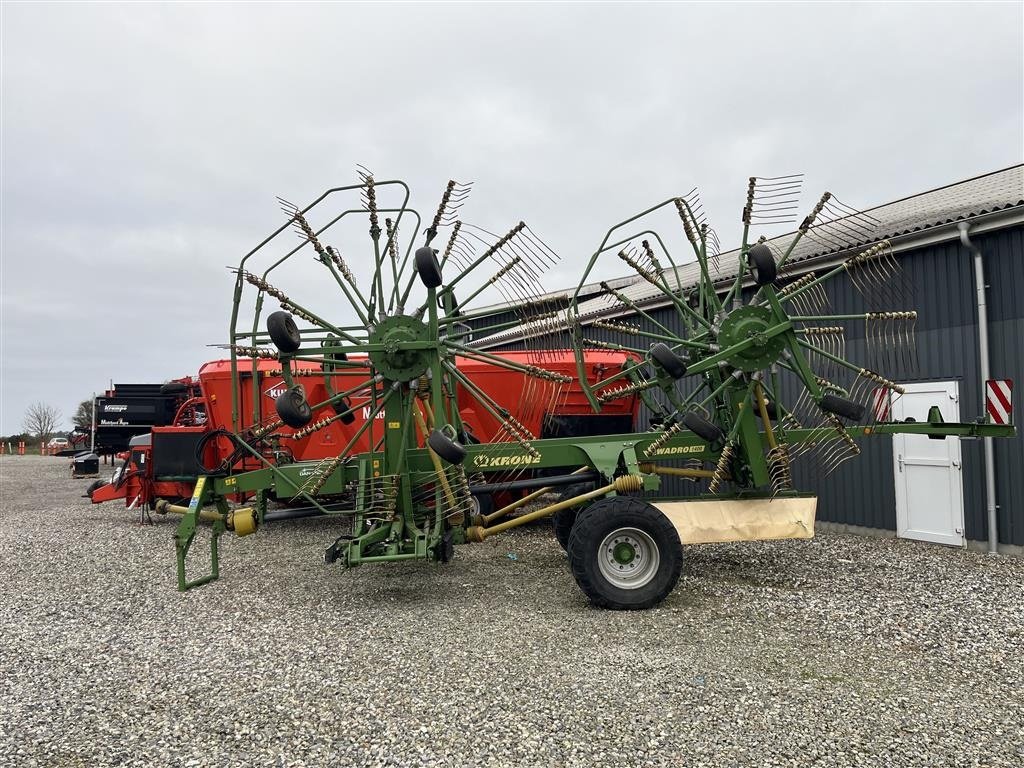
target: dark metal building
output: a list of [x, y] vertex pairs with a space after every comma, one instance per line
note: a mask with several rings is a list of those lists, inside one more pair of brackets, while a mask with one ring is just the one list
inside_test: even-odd
[[[867, 212], [879, 222], [867, 243], [887, 239], [913, 293], [906, 298], [919, 315], [916, 327], [918, 362], [914, 372], [897, 378], [907, 387], [906, 408], [939, 398], [954, 420], [969, 421], [985, 416], [979, 347], [978, 296], [974, 257], [961, 238], [961, 225], [967, 224], [967, 242], [981, 251], [986, 285], [990, 377], [1015, 380], [1020, 393], [1024, 377], [1024, 164], [875, 207]], [[819, 493], [819, 521], [951, 544], [990, 541], [982, 441], [933, 441], [933, 445], [912, 445], [888, 436], [862, 440], [862, 454], [827, 478], [794, 462], [794, 481], [799, 488]], [[1024, 436], [993, 441], [997, 528], [1000, 550], [1019, 552], [1024, 545]], [[660, 322], [682, 333], [676, 312], [665, 305], [665, 297], [644, 281], [622, 279], [620, 291]], [[794, 277], [842, 262], [852, 251], [822, 252], [806, 241], [795, 251], [789, 273]], [[870, 309], [846, 279], [825, 282], [832, 309], [839, 313], [863, 313]], [[596, 296], [580, 304], [579, 313], [584, 325], [594, 319], [616, 317], [643, 326], [642, 318], [625, 316], [621, 304]], [[911, 484], [908, 459], [915, 451], [944, 456], [943, 461], [921, 461], [942, 468], [923, 470]], [[847, 358], [864, 361], [865, 334], [851, 324], [846, 333]], [[524, 343], [514, 330], [475, 342], [492, 349], [513, 348]], [[636, 341], [611, 331], [592, 327], [586, 333], [592, 338], [634, 346]], [[736, 252], [721, 255], [719, 275], [725, 284], [736, 273]], [[683, 292], [697, 283], [695, 264], [681, 268], [678, 283]], [[681, 495], [699, 493], [702, 487], [676, 479], [665, 491]], [[567, 335], [537, 339], [545, 345], [567, 346]], [[642, 411], [637, 429], [646, 429], [651, 415]]]

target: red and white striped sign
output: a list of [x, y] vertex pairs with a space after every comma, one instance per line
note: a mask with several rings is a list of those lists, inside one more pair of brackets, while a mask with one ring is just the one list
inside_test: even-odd
[[1010, 379], [986, 381], [986, 407], [991, 423], [1002, 425], [1010, 424], [1012, 415], [1012, 400], [1011, 396], [1013, 383]]
[[875, 422], [887, 422], [891, 420], [891, 412], [892, 408], [891, 395], [891, 390], [887, 387], [874, 388], [873, 395], [873, 412]]

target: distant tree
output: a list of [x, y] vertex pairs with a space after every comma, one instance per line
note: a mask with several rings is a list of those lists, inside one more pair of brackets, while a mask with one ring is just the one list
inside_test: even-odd
[[81, 402], [78, 406], [72, 420], [74, 427], [80, 432], [88, 432], [92, 429], [93, 409], [93, 399], [89, 398]]
[[29, 407], [24, 418], [23, 425], [27, 432], [37, 435], [41, 442], [45, 443], [55, 431], [61, 419], [61, 414], [59, 410], [45, 403], [37, 402]]

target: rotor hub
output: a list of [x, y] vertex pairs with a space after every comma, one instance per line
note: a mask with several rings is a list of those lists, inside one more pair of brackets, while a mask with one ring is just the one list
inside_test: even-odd
[[727, 361], [734, 368], [748, 372], [756, 371], [767, 367], [777, 360], [786, 345], [785, 337], [781, 334], [772, 336], [767, 332], [775, 324], [771, 310], [767, 307], [748, 305], [736, 309], [729, 313], [722, 323], [718, 336], [718, 344], [724, 348], [749, 341], [749, 345], [744, 349], [728, 357]]
[[370, 344], [383, 347], [369, 352], [369, 360], [386, 379], [404, 382], [416, 379], [427, 371], [430, 359], [429, 350], [421, 347], [422, 343], [430, 340], [429, 327], [421, 321], [408, 315], [396, 315], [384, 319], [376, 325], [370, 333], [368, 340]]

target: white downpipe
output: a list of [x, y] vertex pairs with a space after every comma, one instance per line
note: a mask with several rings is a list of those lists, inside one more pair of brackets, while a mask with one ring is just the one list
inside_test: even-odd
[[[985, 402], [985, 383], [990, 377], [986, 291], [983, 254], [969, 238], [970, 223], [960, 222], [959, 227], [961, 243], [973, 253], [977, 296], [978, 335], [983, 413], [987, 413]], [[985, 481], [987, 505], [988, 535], [988, 554], [998, 554], [998, 507], [996, 499], [995, 468], [993, 438], [987, 436], [983, 439], [984, 447]]]

